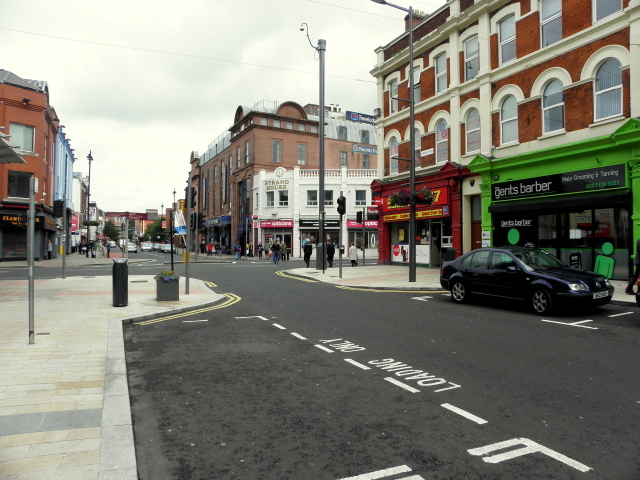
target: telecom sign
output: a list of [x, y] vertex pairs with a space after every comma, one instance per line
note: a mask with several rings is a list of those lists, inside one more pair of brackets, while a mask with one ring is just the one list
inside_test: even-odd
[[371, 115], [367, 115], [355, 112], [350, 111], [346, 111], [346, 118], [351, 121], [363, 123], [375, 124], [376, 120], [376, 117]]

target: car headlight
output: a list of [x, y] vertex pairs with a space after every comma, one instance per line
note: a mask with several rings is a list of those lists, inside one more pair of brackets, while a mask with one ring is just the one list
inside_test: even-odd
[[611, 287], [611, 284], [608, 278], [605, 278], [604, 281], [606, 287]]
[[586, 291], [587, 289], [586, 285], [582, 283], [569, 283], [569, 287], [571, 291], [579, 292], [582, 291]]

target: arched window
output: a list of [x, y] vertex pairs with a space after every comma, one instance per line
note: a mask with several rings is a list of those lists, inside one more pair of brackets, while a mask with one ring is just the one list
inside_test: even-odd
[[449, 156], [448, 129], [446, 122], [443, 120], [438, 123], [436, 129], [436, 163], [443, 163], [449, 160]]
[[466, 153], [468, 153], [480, 150], [481, 146], [480, 117], [478, 110], [474, 108], [467, 113], [465, 125], [466, 137]]
[[503, 100], [500, 111], [501, 141], [502, 144], [518, 141], [518, 110], [515, 97], [511, 95]]
[[542, 100], [543, 105], [543, 133], [547, 133], [559, 130], [564, 129], [564, 112], [563, 85], [558, 79], [552, 81], [545, 87]]
[[621, 63], [616, 59], [610, 59], [601, 65], [596, 74], [595, 79], [595, 116], [596, 120], [600, 120], [622, 114], [622, 82]]
[[399, 165], [398, 158], [398, 141], [396, 137], [391, 137], [389, 143], [389, 154], [390, 158], [389, 165], [389, 174], [398, 173], [399, 170], [398, 165]]
[[420, 130], [416, 128], [415, 130], [414, 128], [414, 137], [415, 141], [414, 148], [414, 158], [416, 168], [421, 166], [421, 137]]

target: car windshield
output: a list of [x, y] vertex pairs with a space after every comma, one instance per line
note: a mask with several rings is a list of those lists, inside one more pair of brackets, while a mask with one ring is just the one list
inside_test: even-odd
[[542, 270], [556, 268], [563, 268], [568, 266], [565, 263], [549, 253], [543, 250], [527, 250], [525, 251], [513, 252], [514, 256], [520, 260], [525, 266], [528, 271], [538, 270]]

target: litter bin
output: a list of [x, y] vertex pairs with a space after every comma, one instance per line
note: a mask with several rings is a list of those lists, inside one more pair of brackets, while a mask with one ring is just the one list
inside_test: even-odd
[[113, 259], [114, 263], [112, 270], [113, 290], [113, 307], [123, 307], [128, 305], [128, 269], [127, 258], [116, 258], [118, 259]]
[[340, 245], [339, 250], [340, 255], [344, 255], [345, 253], [345, 247], [344, 245]]
[[455, 258], [455, 249], [452, 247], [441, 247], [441, 264], [445, 262], [454, 260]]

